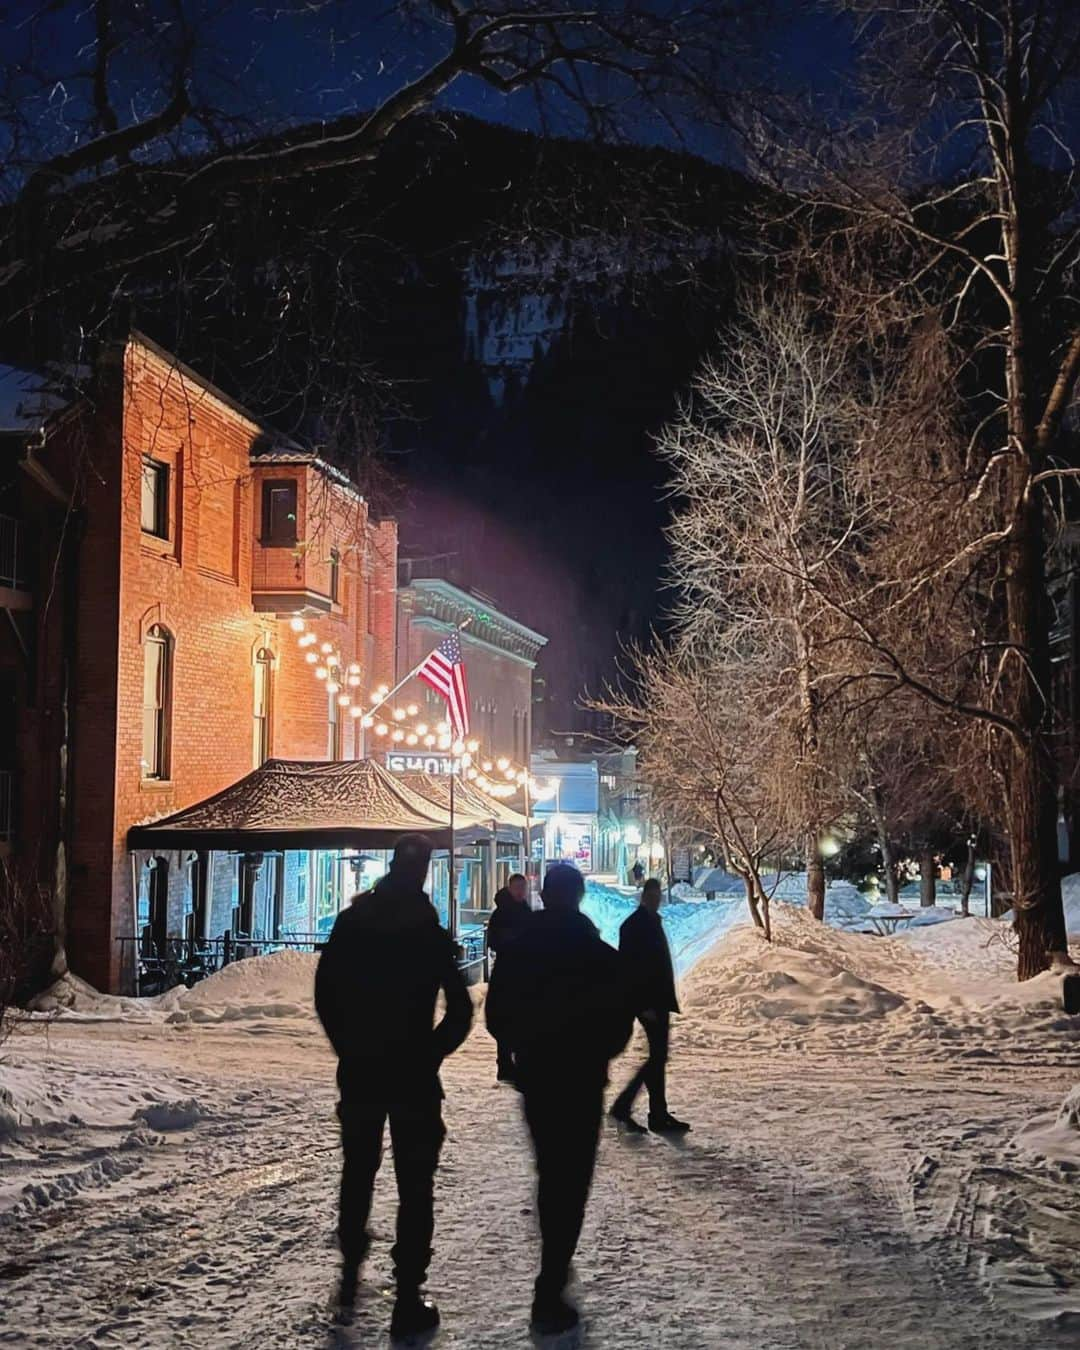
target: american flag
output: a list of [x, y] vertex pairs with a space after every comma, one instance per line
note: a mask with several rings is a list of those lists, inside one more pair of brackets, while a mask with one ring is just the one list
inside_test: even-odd
[[455, 632], [448, 636], [430, 653], [417, 671], [417, 676], [439, 694], [447, 703], [450, 721], [456, 736], [462, 738], [468, 735], [470, 726], [468, 696], [465, 669], [459, 637]]

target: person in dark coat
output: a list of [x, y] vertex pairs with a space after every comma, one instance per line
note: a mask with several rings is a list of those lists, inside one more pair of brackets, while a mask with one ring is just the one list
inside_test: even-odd
[[[496, 959], [519, 936], [531, 913], [528, 903], [528, 882], [523, 874], [513, 874], [508, 879], [506, 886], [498, 890], [494, 898], [494, 912], [487, 925], [486, 940], [488, 950], [495, 954]], [[513, 1054], [508, 1042], [497, 1040], [497, 1082], [514, 1083]]]
[[634, 862], [631, 872], [634, 884], [638, 886], [641, 886], [645, 876], [645, 870], [643, 865], [639, 859]]
[[578, 1312], [564, 1297], [594, 1169], [609, 1060], [625, 1048], [633, 1023], [619, 955], [601, 939], [593, 923], [578, 911], [585, 885], [576, 867], [557, 863], [547, 872], [542, 893], [544, 910], [530, 915], [518, 938], [499, 955], [489, 986], [486, 1007], [487, 1024], [493, 1035], [511, 1046], [527, 1123], [533, 1140], [538, 1176], [538, 1211], [543, 1252], [532, 1311], [533, 1330], [546, 1335], [568, 1330], [579, 1322]]
[[[359, 1269], [369, 1247], [367, 1226], [375, 1177], [381, 1161], [384, 1127], [389, 1119], [399, 1203], [393, 1260], [397, 1294], [390, 1330], [395, 1337], [422, 1332], [438, 1326], [438, 1310], [420, 1294], [431, 1255], [434, 1177], [443, 1140], [441, 1062], [466, 1039], [472, 1020], [472, 1002], [456, 961], [456, 950], [423, 889], [431, 852], [430, 842], [417, 834], [399, 839], [387, 875], [339, 915], [318, 964], [315, 985], [316, 1011], [337, 1055], [343, 1156], [338, 1233], [343, 1262], [340, 1303], [347, 1308], [355, 1301]], [[445, 997], [445, 1016], [435, 1025], [436, 1001], [441, 990]]]
[[647, 1088], [649, 1096], [649, 1129], [661, 1133], [683, 1133], [691, 1127], [669, 1113], [666, 1096], [666, 1070], [669, 1043], [670, 1015], [679, 1011], [671, 955], [659, 910], [662, 900], [662, 891], [659, 881], [654, 878], [645, 882], [639, 906], [620, 926], [619, 951], [623, 958], [632, 995], [634, 1012], [645, 1030], [649, 1049], [648, 1058], [613, 1103], [609, 1114], [632, 1131], [645, 1132], [632, 1116], [634, 1102], [642, 1086]]

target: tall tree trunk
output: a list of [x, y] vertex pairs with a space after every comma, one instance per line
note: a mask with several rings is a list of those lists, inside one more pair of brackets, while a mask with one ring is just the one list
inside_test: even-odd
[[936, 861], [933, 850], [929, 846], [925, 846], [920, 849], [919, 855], [920, 877], [920, 903], [922, 907], [934, 907], [936, 899]]
[[899, 904], [899, 890], [896, 865], [888, 830], [888, 822], [881, 801], [878, 789], [874, 786], [868, 793], [882, 862], [888, 902], [895, 904]]
[[[1011, 667], [1003, 686], [1007, 712], [1018, 728], [1007, 743], [1009, 769], [1006, 820], [1010, 844], [1015, 930], [1018, 936], [1018, 979], [1031, 978], [1050, 966], [1052, 954], [1067, 952], [1057, 845], [1057, 804], [1056, 767], [1050, 741], [1050, 658], [1041, 496], [1031, 488], [1030, 477], [1040, 466], [1035, 435], [1029, 421], [1025, 361], [1025, 329], [1019, 304], [1013, 304], [1007, 356], [1008, 422], [1014, 456], [1007, 479], [1013, 507], [1012, 534], [1006, 553], [1006, 618]], [[1019, 226], [1015, 218], [1006, 229], [1010, 257], [1019, 257]]]
[[817, 835], [812, 833], [807, 836], [805, 848], [807, 907], [812, 917], [819, 920], [824, 920], [825, 896], [825, 882], [824, 861], [821, 855]]

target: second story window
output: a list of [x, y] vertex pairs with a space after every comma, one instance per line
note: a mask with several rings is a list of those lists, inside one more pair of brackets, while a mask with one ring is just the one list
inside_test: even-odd
[[264, 648], [257, 653], [254, 669], [253, 742], [253, 757], [255, 768], [261, 765], [269, 758], [271, 743], [271, 723], [273, 658], [269, 651]]
[[273, 547], [292, 547], [297, 543], [297, 483], [295, 479], [265, 480], [262, 492], [262, 543]]
[[340, 598], [340, 554], [337, 548], [332, 548], [330, 552], [329, 567], [329, 595], [332, 603], [338, 603]]
[[169, 535], [169, 468], [167, 464], [149, 457], [143, 457], [141, 476], [141, 528], [143, 532], [166, 540]]
[[172, 642], [167, 630], [155, 624], [147, 634], [144, 645], [144, 677], [141, 768], [143, 779], [167, 779], [169, 775], [169, 708], [172, 674]]

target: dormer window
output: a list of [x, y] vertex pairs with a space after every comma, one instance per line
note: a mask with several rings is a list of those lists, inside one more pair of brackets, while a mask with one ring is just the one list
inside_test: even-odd
[[294, 547], [297, 542], [297, 483], [295, 479], [279, 479], [264, 481], [262, 493], [262, 544], [273, 547]]

